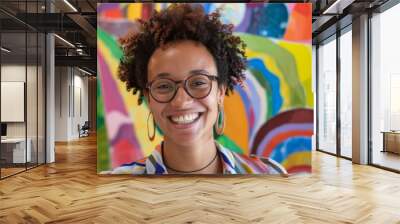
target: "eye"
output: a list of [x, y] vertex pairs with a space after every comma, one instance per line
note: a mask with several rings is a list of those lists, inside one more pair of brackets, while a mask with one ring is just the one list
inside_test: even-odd
[[207, 84], [205, 81], [201, 80], [197, 80], [191, 83], [193, 84], [191, 85], [195, 86], [199, 86]]
[[167, 81], [162, 81], [154, 83], [153, 88], [151, 89], [157, 93], [168, 93], [172, 91], [173, 91], [174, 87], [175, 86], [171, 83]]
[[202, 78], [198, 78], [191, 80], [189, 83], [189, 84], [191, 88], [202, 88], [207, 87], [209, 83], [206, 79]]
[[161, 84], [155, 87], [158, 89], [168, 89], [172, 87], [168, 84]]

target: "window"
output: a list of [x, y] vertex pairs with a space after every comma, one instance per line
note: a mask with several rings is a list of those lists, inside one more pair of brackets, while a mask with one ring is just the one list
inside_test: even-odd
[[340, 154], [345, 157], [352, 158], [352, 31], [350, 26], [348, 31], [343, 33], [340, 37]]
[[370, 114], [371, 118], [371, 129], [372, 153], [371, 155], [373, 164], [397, 170], [400, 170], [400, 102], [399, 98], [400, 94], [400, 64], [398, 60], [400, 49], [398, 42], [400, 38], [400, 31], [394, 27], [398, 27], [398, 21], [400, 21], [400, 5], [397, 5], [379, 14], [375, 14], [371, 19], [371, 27], [372, 31], [371, 44], [371, 69], [371, 96], [370, 100], [371, 108]]
[[[0, 11], [0, 16], [3, 20], [0, 24], [0, 45], [1, 49], [0, 66], [0, 75], [1, 89], [0, 108], [2, 116], [1, 121], [2, 127], [6, 127], [0, 146], [0, 178], [4, 178], [11, 175], [18, 173], [45, 163], [45, 70], [44, 68], [46, 55], [45, 50], [45, 34], [28, 25], [12, 16], [13, 13], [7, 14]], [[43, 9], [44, 1], [36, 1], [32, 2], [22, 1], [0, 1], [0, 7], [5, 7], [11, 10], [16, 9], [20, 10], [18, 16], [29, 15], [26, 13], [44, 13]], [[18, 108], [13, 110], [9, 108]]]
[[336, 39], [332, 38], [332, 40], [319, 46], [318, 51], [318, 103], [318, 149], [324, 151], [332, 153], [336, 153]]

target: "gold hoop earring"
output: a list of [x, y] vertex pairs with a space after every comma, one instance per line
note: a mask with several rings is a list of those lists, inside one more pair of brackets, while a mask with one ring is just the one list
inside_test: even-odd
[[[148, 137], [150, 141], [153, 141], [155, 138], [156, 126], [155, 122], [154, 117], [151, 112], [150, 112], [147, 119], [147, 127]], [[152, 116], [153, 126], [153, 131], [152, 135], [150, 135], [149, 124], [150, 115]]]
[[220, 105], [222, 104], [218, 104], [218, 110], [217, 121], [215, 123], [214, 127], [216, 134], [220, 136], [221, 135], [223, 134], [225, 125], [225, 119], [224, 115], [223, 106]]

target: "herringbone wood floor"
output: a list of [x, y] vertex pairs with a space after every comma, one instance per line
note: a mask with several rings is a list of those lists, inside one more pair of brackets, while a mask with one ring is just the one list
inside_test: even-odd
[[56, 163], [40, 167], [7, 179], [0, 181], [0, 223], [178, 223], [386, 223], [400, 223], [400, 175], [368, 166], [352, 165], [350, 161], [336, 158], [316, 151], [313, 155], [313, 174], [286, 178], [266, 176], [216, 177], [143, 177], [119, 176], [105, 177], [96, 175], [96, 137], [90, 137], [68, 144], [58, 144], [56, 148]]

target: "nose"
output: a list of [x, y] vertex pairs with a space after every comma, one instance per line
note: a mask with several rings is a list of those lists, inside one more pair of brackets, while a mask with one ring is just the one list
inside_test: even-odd
[[187, 104], [191, 103], [193, 100], [193, 98], [189, 95], [188, 94], [185, 90], [183, 86], [179, 86], [181, 87], [178, 87], [176, 94], [170, 103], [173, 106], [177, 108], [182, 108]]

